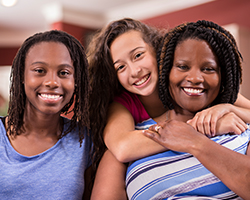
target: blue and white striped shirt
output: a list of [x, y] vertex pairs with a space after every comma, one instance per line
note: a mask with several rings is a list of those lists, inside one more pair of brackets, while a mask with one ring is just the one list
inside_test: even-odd
[[[188, 153], [169, 151], [153, 155], [133, 162], [128, 168], [126, 176], [126, 188], [128, 197], [132, 200], [159, 199], [205, 199], [241, 199], [218, 179], [218, 178], [205, 168], [195, 157]], [[247, 149], [248, 143], [250, 139], [250, 131], [249, 129], [240, 135], [228, 135], [218, 136], [210, 139], [219, 144], [242, 154], [245, 154]], [[154, 120], [150, 119], [141, 123], [136, 126], [137, 129], [146, 129], [150, 126], [156, 123]]]

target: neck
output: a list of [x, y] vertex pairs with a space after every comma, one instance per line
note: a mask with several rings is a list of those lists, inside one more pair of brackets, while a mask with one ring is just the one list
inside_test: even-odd
[[25, 112], [24, 115], [23, 119], [24, 121], [24, 125], [23, 134], [35, 134], [40, 136], [38, 137], [45, 137], [49, 136], [56, 137], [60, 136], [62, 129], [62, 123], [60, 115], [60, 113], [52, 115], [45, 115], [40, 113], [34, 112]]
[[161, 116], [162, 114], [166, 112], [167, 109], [165, 108], [164, 107], [159, 97], [158, 91], [157, 91], [152, 94], [148, 96], [138, 96], [138, 97], [142, 103], [145, 109], [149, 115], [149, 116], [153, 118]]
[[167, 114], [167, 118], [170, 119], [174, 119], [180, 121], [186, 122], [194, 117], [195, 113], [190, 112], [185, 110], [179, 109], [172, 109], [174, 110], [169, 110]]

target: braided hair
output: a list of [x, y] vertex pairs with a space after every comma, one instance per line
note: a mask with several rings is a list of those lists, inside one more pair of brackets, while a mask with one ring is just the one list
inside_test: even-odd
[[[18, 135], [22, 133], [20, 131], [23, 126], [23, 119], [26, 101], [26, 96], [23, 81], [24, 79], [25, 61], [28, 51], [29, 53], [30, 48], [39, 43], [44, 42], [55, 42], [64, 44], [67, 48], [72, 59], [75, 72], [74, 75], [75, 83], [75, 87], [74, 94], [68, 104], [65, 105], [61, 112], [62, 113], [66, 114], [72, 111], [74, 112], [69, 128], [65, 131], [63, 136], [70, 132], [72, 130], [79, 124], [79, 128], [82, 129], [85, 127], [89, 127], [89, 113], [88, 109], [89, 87], [88, 64], [84, 48], [78, 40], [72, 36], [65, 32], [56, 30], [52, 30], [41, 33], [37, 33], [30, 37], [26, 39], [18, 51], [12, 63], [11, 76], [10, 98], [8, 112], [8, 120], [7, 129], [11, 135]], [[82, 131], [79, 131], [79, 141], [82, 142], [84, 136]], [[73, 104], [74, 103], [72, 110], [69, 109]]]
[[133, 19], [128, 18], [124, 18], [116, 21], [114, 21], [109, 24], [101, 30], [99, 30], [93, 38], [89, 46], [88, 53], [90, 81], [91, 86], [90, 103], [90, 115], [91, 133], [94, 145], [94, 160], [97, 160], [92, 164], [95, 168], [106, 148], [106, 146], [103, 140], [103, 131], [105, 127], [107, 120], [107, 115], [108, 107], [113, 100], [114, 96], [119, 94], [123, 89], [117, 77], [116, 71], [114, 67], [110, 51], [110, 47], [113, 41], [119, 36], [131, 30], [140, 32], [145, 43], [151, 46], [156, 52], [158, 48], [160, 43], [160, 39], [162, 39], [164, 34], [160, 31], [141, 22]]
[[174, 55], [175, 50], [177, 45], [184, 41], [188, 39], [194, 39], [206, 41], [210, 46], [212, 50], [216, 56], [218, 60], [221, 71], [221, 85], [220, 92], [217, 97], [211, 105], [212, 106], [219, 103], [232, 103], [232, 104], [236, 101], [242, 79], [242, 68], [241, 63], [242, 57], [239, 51], [234, 38], [229, 32], [220, 26], [210, 21], [200, 20], [196, 22], [185, 23], [178, 26], [173, 29], [166, 34], [157, 54], [157, 60], [159, 68], [159, 92], [160, 98], [165, 106], [169, 109], [173, 109], [174, 107], [173, 100], [171, 96], [168, 88], [169, 84], [169, 76], [171, 69], [173, 65]]

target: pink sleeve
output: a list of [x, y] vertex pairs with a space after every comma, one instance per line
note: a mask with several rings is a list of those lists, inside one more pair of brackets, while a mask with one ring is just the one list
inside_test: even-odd
[[123, 92], [120, 96], [116, 96], [114, 100], [115, 101], [119, 103], [120, 103], [127, 108], [132, 115], [134, 119], [135, 123], [136, 124], [141, 122], [150, 118], [150, 117], [146, 111], [143, 105], [139, 99], [137, 95], [131, 93], [125, 92]]

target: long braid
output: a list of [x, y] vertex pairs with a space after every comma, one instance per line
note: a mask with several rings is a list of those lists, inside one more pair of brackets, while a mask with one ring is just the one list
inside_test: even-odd
[[161, 46], [160, 47], [160, 51], [157, 52], [158, 56], [159, 76], [159, 96], [165, 107], [168, 107], [168, 109], [173, 109], [174, 107], [173, 105], [171, 96], [168, 89], [169, 81], [169, 75], [173, 61], [175, 55], [171, 52], [174, 52], [176, 45], [176, 44], [181, 36], [181, 34], [186, 28], [186, 24], [181, 24], [174, 29], [168, 32], [164, 38]]
[[38, 33], [26, 39], [18, 51], [13, 61], [11, 73], [11, 77], [10, 98], [8, 112], [8, 119], [7, 130], [10, 135], [18, 135], [22, 133], [23, 125], [23, 117], [25, 108], [26, 98], [23, 81], [24, 81], [24, 76], [25, 62], [26, 56], [32, 46], [42, 42], [56, 42], [64, 44], [67, 48], [70, 54], [71, 58], [73, 62], [75, 73], [75, 83], [76, 85], [74, 93], [69, 103], [63, 108], [61, 112], [66, 114], [70, 112], [70, 108], [74, 102], [73, 110], [74, 114], [71, 121], [68, 130], [65, 131], [62, 137], [68, 133], [75, 128], [78, 123], [80, 129], [79, 134], [79, 140], [81, 144], [84, 136], [82, 129], [89, 128], [88, 100], [89, 94], [89, 83], [88, 68], [88, 64], [84, 48], [77, 39], [63, 31], [51, 30], [53, 31], [47, 31], [42, 33]]

